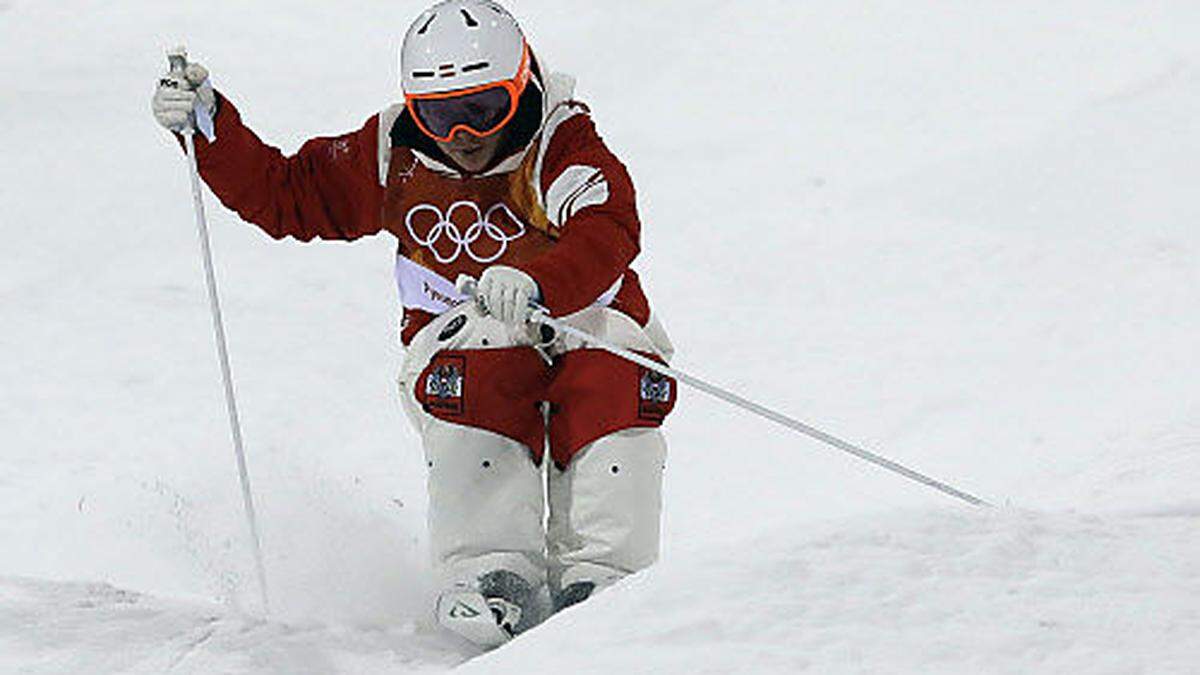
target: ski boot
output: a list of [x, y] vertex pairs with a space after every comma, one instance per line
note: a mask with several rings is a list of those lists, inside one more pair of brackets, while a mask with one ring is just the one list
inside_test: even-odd
[[444, 627], [471, 642], [486, 649], [491, 649], [501, 646], [533, 624], [532, 604], [534, 593], [530, 584], [514, 573], [502, 570], [489, 573], [479, 579], [477, 590], [461, 588], [444, 593], [439, 597], [437, 608], [438, 621]]
[[556, 613], [586, 600], [593, 594], [596, 589], [596, 584], [589, 581], [584, 581], [571, 584], [565, 588], [554, 597], [554, 612]]

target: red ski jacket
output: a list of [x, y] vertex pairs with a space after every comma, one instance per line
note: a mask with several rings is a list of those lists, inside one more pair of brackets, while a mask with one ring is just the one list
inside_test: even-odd
[[651, 311], [630, 264], [639, 253], [640, 228], [634, 188], [624, 165], [605, 147], [585, 106], [570, 99], [571, 80], [562, 77], [557, 86], [552, 78], [547, 94], [537, 93], [541, 105], [523, 106], [527, 139], [517, 129], [503, 160], [481, 175], [464, 175], [417, 130], [402, 105], [369, 118], [359, 130], [341, 136], [312, 139], [290, 158], [260, 140], [242, 121], [238, 110], [223, 96], [215, 122], [216, 141], [195, 138], [201, 176], [224, 205], [274, 238], [350, 240], [387, 231], [399, 239], [396, 276], [405, 313], [402, 338], [405, 343], [436, 315], [463, 300], [453, 287], [459, 273], [477, 277], [487, 266], [504, 264], [523, 270], [538, 282], [544, 304], [559, 317], [595, 304], [609, 305], [645, 326]]

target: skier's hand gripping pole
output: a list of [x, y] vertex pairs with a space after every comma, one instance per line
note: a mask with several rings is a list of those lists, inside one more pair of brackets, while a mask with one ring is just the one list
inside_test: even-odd
[[[551, 316], [548, 309], [536, 303], [530, 303], [530, 322], [548, 327], [560, 334], [570, 335], [589, 345], [603, 350], [662, 375], [670, 377], [695, 389], [821, 442], [855, 457], [977, 507], [991, 507], [991, 504], [973, 495], [877, 454], [862, 448], [730, 391], [626, 349], [621, 348]], [[460, 291], [475, 299], [486, 314], [486, 307], [480, 302], [475, 281], [460, 277], [458, 285]]]
[[[194, 207], [212, 319], [214, 334], [222, 376], [228, 415], [241, 486], [243, 500], [264, 614], [269, 615], [269, 597], [261, 546], [261, 541], [245, 455], [244, 444], [234, 389], [223, 319], [213, 262], [194, 141], [198, 118], [203, 120], [203, 111], [197, 103], [196, 109], [174, 130], [183, 137], [189, 167]], [[189, 66], [186, 51], [182, 47], [168, 52], [169, 72], [160, 87], [164, 87], [169, 80], [184, 86], [188, 81]], [[203, 83], [207, 84], [206, 72]]]
[[151, 102], [152, 111], [159, 124], [171, 131], [182, 134], [189, 130], [198, 130], [211, 142], [216, 140], [214, 117], [217, 109], [217, 96], [210, 82], [208, 69], [197, 63], [189, 63], [183, 47], [168, 52], [168, 58], [170, 65], [169, 72], [160, 78]]

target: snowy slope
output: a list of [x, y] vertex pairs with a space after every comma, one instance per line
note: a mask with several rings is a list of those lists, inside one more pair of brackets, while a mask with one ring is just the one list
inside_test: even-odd
[[146, 673], [228, 673], [261, 672], [326, 674], [330, 673], [439, 672], [458, 662], [451, 645], [441, 636], [420, 634], [405, 628], [331, 629], [315, 624], [280, 625], [238, 617], [216, 607], [161, 600], [99, 584], [53, 583], [4, 578], [0, 582], [0, 624], [6, 628], [0, 636], [0, 672], [41, 674], [127, 672]]
[[[1195, 672], [1200, 615], [1195, 601], [1200, 589], [1194, 517], [1108, 521], [1103, 518], [1004, 512], [981, 516], [919, 510], [791, 528], [728, 542], [730, 546], [667, 561], [616, 592], [596, 598], [594, 606], [564, 614], [529, 637], [471, 663], [463, 672], [609, 673], [848, 672], [946, 673]], [[733, 562], [730, 549], [754, 553]]]
[[[1200, 151], [1200, 10], [1183, 3], [1098, 1], [982, 3], [952, 8], [936, 2], [522, 2], [511, 3], [550, 65], [575, 73], [607, 139], [630, 166], [638, 186], [647, 241], [639, 266], [680, 350], [679, 364], [1008, 506], [996, 514], [978, 514], [696, 395], [687, 395], [671, 423], [664, 563], [477, 663], [484, 672], [751, 670], [986, 672], [1189, 672], [1200, 659], [1200, 499], [1200, 349], [1200, 202], [1196, 197]], [[210, 209], [275, 603], [272, 623], [249, 620], [254, 594], [180, 156], [147, 112], [164, 47], [185, 39], [263, 137], [291, 151], [308, 136], [349, 130], [394, 97], [394, 47], [420, 2], [97, 3], [0, 1], [0, 355], [0, 670], [124, 672], [255, 672], [399, 672], [450, 667], [475, 653], [428, 626], [422, 462], [394, 399], [395, 343], [390, 240], [307, 246], [269, 241], [225, 211]]]

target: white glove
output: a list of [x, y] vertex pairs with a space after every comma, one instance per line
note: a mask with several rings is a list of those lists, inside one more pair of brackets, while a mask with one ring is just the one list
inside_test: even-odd
[[[179, 133], [195, 124], [193, 114], [206, 114], [208, 119], [202, 122], [210, 121], [216, 112], [216, 96], [209, 80], [209, 74], [206, 68], [199, 64], [187, 64], [183, 78], [173, 72], [169, 72], [160, 79], [152, 101], [152, 111], [159, 124], [171, 131]], [[205, 133], [212, 139], [206, 128]]]
[[514, 268], [503, 266], [493, 266], [484, 271], [477, 288], [477, 297], [481, 299], [488, 313], [495, 318], [512, 326], [519, 327], [526, 324], [532, 312], [530, 302], [540, 299], [540, 292], [536, 281], [526, 273]]

